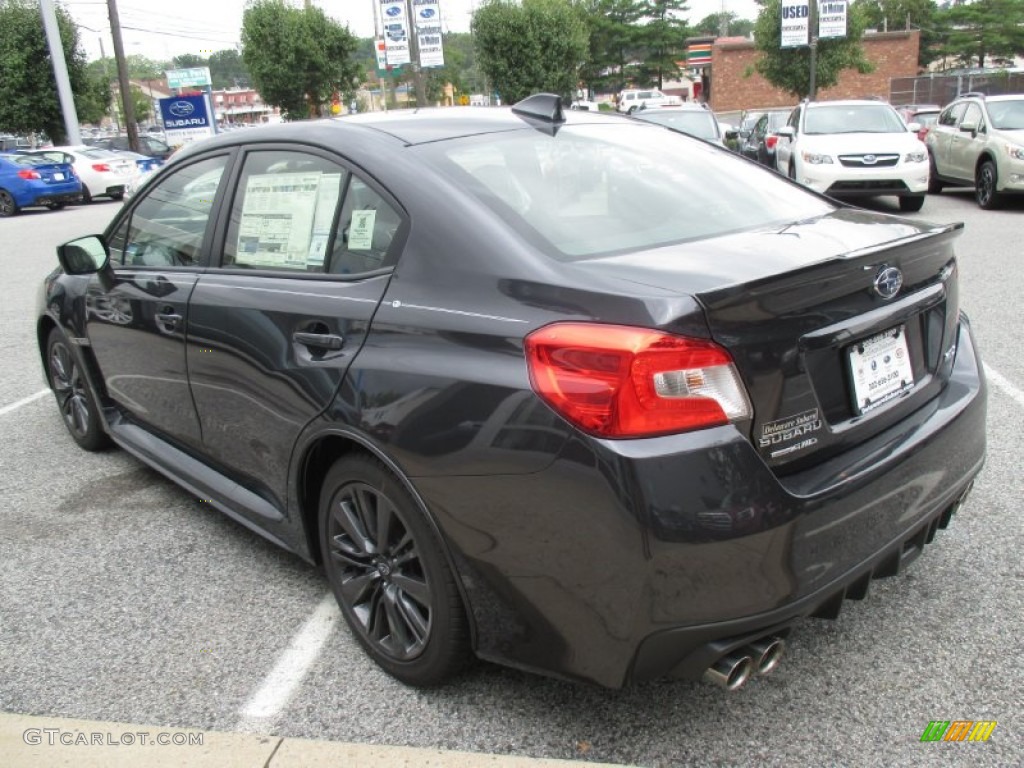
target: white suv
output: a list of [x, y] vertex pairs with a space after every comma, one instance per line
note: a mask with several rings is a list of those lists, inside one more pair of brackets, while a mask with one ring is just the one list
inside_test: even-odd
[[1006, 194], [1024, 194], [1024, 94], [989, 96], [978, 94], [965, 94], [944, 109], [926, 137], [932, 165], [930, 192], [939, 192], [945, 184], [975, 186], [975, 200], [982, 209], [998, 208]]
[[836, 197], [898, 196], [901, 211], [912, 212], [922, 209], [929, 182], [928, 156], [925, 146], [916, 136], [917, 124], [906, 125], [891, 105], [874, 100], [846, 100], [826, 102], [805, 102], [794, 109], [787, 124], [780, 129], [775, 155], [776, 170], [817, 191]]
[[680, 104], [679, 100], [665, 94], [657, 89], [628, 89], [621, 92], [619, 96], [617, 107], [618, 112], [630, 114], [642, 106], [648, 108]]

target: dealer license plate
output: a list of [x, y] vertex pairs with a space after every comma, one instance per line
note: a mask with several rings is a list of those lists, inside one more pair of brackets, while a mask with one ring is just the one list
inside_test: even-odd
[[855, 405], [858, 413], [865, 413], [896, 397], [913, 387], [914, 380], [905, 331], [905, 326], [899, 326], [857, 343], [848, 349], [850, 371], [854, 387]]

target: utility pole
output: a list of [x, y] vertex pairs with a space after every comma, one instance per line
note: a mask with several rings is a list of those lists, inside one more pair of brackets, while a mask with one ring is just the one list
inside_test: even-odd
[[416, 29], [416, 22], [412, 13], [411, 0], [405, 0], [406, 10], [406, 16], [409, 20], [411, 66], [413, 71], [414, 85], [416, 93], [417, 108], [423, 108], [427, 106], [424, 80], [419, 58], [418, 35]]
[[60, 33], [52, 0], [41, 0], [40, 4], [44, 28], [46, 34], [67, 136], [68, 141], [72, 144], [77, 145], [81, 143], [81, 137], [78, 119], [70, 84]]
[[808, 99], [814, 102], [816, 95], [817, 44], [818, 46], [817, 21], [817, 9], [816, 0], [809, 0], [809, 8], [810, 12], [809, 23], [810, 45], [810, 62], [809, 85], [809, 92]]
[[128, 76], [127, 67], [124, 52], [116, 0], [107, 0], [108, 12], [118, 74], [118, 79], [125, 124], [130, 148], [135, 152], [139, 152], [139, 140]]

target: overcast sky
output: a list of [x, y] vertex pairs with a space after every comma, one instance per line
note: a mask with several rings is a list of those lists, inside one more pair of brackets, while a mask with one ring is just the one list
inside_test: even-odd
[[[180, 53], [205, 54], [234, 46], [239, 40], [242, 15], [247, 0], [118, 0], [117, 5], [126, 55], [141, 54], [156, 60], [168, 59]], [[82, 41], [89, 59], [99, 58], [101, 39], [106, 56], [113, 55], [106, 0], [61, 0], [82, 28]], [[348, 26], [360, 38], [374, 35], [373, 12], [376, 0], [313, 0], [327, 15]], [[467, 32], [473, 10], [481, 0], [440, 0], [443, 22], [448, 31]], [[722, 9], [723, 0], [689, 0], [688, 21], [693, 24]], [[753, 0], [724, 0], [725, 8], [741, 18], [756, 19], [757, 7]], [[303, 0], [289, 0], [298, 7]]]

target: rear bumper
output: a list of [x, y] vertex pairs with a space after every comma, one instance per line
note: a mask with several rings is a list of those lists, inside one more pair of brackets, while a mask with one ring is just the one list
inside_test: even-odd
[[476, 627], [477, 650], [480, 656], [541, 672], [591, 681], [611, 687], [667, 675], [698, 677], [718, 656], [755, 638], [786, 632], [800, 616], [835, 615], [844, 598], [863, 598], [871, 578], [898, 573], [945, 524], [983, 464], [985, 449], [985, 385], [967, 323], [963, 321], [952, 376], [940, 394], [907, 418], [854, 449], [801, 473], [778, 478], [761, 460], [747, 438], [731, 427], [647, 440], [605, 441], [575, 437], [548, 468], [531, 476], [415, 478], [415, 482], [451, 544]]
[[49, 191], [39, 192], [34, 195], [31, 202], [23, 204], [23, 206], [41, 206], [59, 203], [73, 203], [79, 201], [81, 198], [80, 186], [73, 191]]

